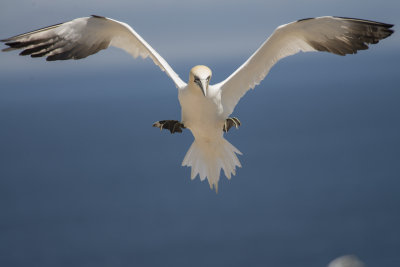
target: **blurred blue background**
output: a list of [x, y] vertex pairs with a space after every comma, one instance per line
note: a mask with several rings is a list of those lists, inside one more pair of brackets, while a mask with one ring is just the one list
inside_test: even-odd
[[[172, 135], [151, 127], [155, 120], [181, 118], [175, 85], [149, 60], [132, 60], [131, 56], [117, 49], [109, 49], [84, 60], [48, 63], [43, 60], [20, 57], [14, 52], [0, 53], [0, 266], [279, 266], [326, 266], [332, 259], [345, 254], [355, 254], [368, 266], [400, 266], [400, 124], [399, 33], [356, 55], [341, 57], [323, 53], [298, 54], [280, 61], [260, 86], [246, 95], [233, 114], [242, 120], [242, 128], [228, 132], [227, 139], [245, 154], [240, 157], [243, 166], [230, 181], [222, 177], [218, 195], [198, 179], [190, 182], [190, 170], [179, 166], [193, 139], [190, 132]], [[400, 2], [396, 0], [281, 1], [142, 1], [26, 1], [3, 0], [0, 4], [0, 37], [4, 38], [78, 17], [96, 14], [111, 17], [128, 23], [162, 55], [183, 79], [187, 80], [189, 69], [198, 64], [208, 65], [213, 71], [213, 82], [221, 81], [249, 57], [277, 26], [302, 18], [329, 15], [362, 18], [400, 25]]]

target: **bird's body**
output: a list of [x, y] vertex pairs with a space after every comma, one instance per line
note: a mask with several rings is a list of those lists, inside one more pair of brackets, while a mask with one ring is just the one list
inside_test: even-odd
[[48, 61], [84, 58], [110, 46], [116, 46], [126, 51], [136, 58], [140, 56], [144, 58], [149, 57], [172, 79], [178, 89], [178, 96], [182, 112], [181, 122], [173, 120], [156, 122], [153, 126], [170, 130], [172, 132], [182, 132], [181, 128], [188, 128], [192, 133], [195, 139], [184, 159], [182, 165], [191, 167], [193, 180], [198, 174], [201, 180], [208, 178], [211, 187], [217, 190], [221, 169], [228, 179], [235, 174], [236, 168], [240, 163], [236, 155], [242, 153], [224, 138], [224, 133], [233, 125], [237, 127], [240, 123], [237, 118], [229, 118], [239, 100], [248, 90], [253, 88], [264, 79], [273, 65], [283, 58], [300, 52], [323, 51], [339, 55], [354, 54], [359, 50], [364, 50], [368, 48], [368, 44], [373, 44], [393, 34], [392, 25], [373, 21], [328, 16], [301, 20], [280, 26], [275, 31], [258, 49], [253, 55], [225, 80], [216, 84], [210, 84], [212, 74], [210, 69], [205, 66], [196, 66], [190, 70], [188, 83], [183, 82], [169, 65], [152, 47], [127, 24], [108, 18], [97, 16], [92, 16], [73, 20], [16, 36], [3, 40], [10, 47], [3, 50], [25, 49], [19, 55], [30, 55], [36, 57], [46, 56]]
[[192, 167], [191, 179], [194, 179], [199, 174], [201, 181], [207, 177], [211, 188], [215, 187], [217, 191], [220, 170], [222, 169], [227, 177], [230, 178], [231, 174], [235, 174], [235, 167], [240, 165], [239, 161], [234, 153], [241, 153], [227, 141], [223, 136], [223, 128], [227, 118], [221, 99], [221, 89], [217, 86], [209, 86], [205, 84], [204, 92], [200, 90], [198, 85], [194, 81], [196, 76], [201, 81], [209, 82], [211, 75], [211, 70], [205, 66], [197, 66], [192, 69], [187, 86], [179, 90], [178, 96], [182, 112], [182, 124], [191, 131], [195, 139], [192, 145], [186, 155], [182, 165]]
[[199, 91], [196, 84], [192, 84], [189, 82], [188, 86], [178, 91], [178, 96], [182, 112], [181, 119], [185, 126], [190, 129], [194, 136], [199, 139], [208, 139], [222, 136], [223, 134], [222, 128], [226, 118], [224, 115], [221, 100], [221, 92], [215, 87], [209, 86], [207, 95], [205, 96]]

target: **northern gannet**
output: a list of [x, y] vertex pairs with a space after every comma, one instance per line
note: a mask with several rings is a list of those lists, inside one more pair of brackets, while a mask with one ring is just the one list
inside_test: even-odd
[[2, 51], [8, 51], [16, 49], [24, 49], [19, 55], [29, 55], [33, 57], [41, 57], [45, 56], [48, 61], [73, 59], [82, 59], [110, 46], [114, 46], [123, 49], [134, 57], [151, 58], [173, 81], [178, 89], [178, 96], [182, 112], [181, 121], [173, 120], [166, 120], [155, 122], [153, 126], [168, 130], [172, 133], [181, 132], [183, 128], [188, 128], [194, 136], [194, 140], [181, 165], [191, 167], [191, 179], [199, 175], [202, 182], [207, 177], [211, 189], [215, 188], [217, 192], [221, 168], [228, 179], [235, 175], [236, 167], [241, 165], [236, 155], [242, 153], [226, 140], [223, 135], [233, 126], [237, 127], [241, 124], [238, 119], [229, 117], [239, 100], [248, 90], [252, 89], [264, 79], [273, 65], [283, 58], [300, 52], [323, 51], [339, 55], [354, 54], [359, 50], [364, 50], [368, 48], [368, 44], [376, 44], [380, 40], [390, 36], [393, 32], [391, 24], [359, 19], [328, 16], [304, 19], [280, 26], [273, 33], [258, 49], [255, 53], [224, 81], [211, 85], [212, 72], [208, 67], [200, 65], [194, 67], [190, 70], [188, 83], [184, 82], [161, 56], [139, 35], [126, 23], [100, 16], [93, 15], [89, 17], [78, 18], [71, 21], [54, 25], [2, 40], [8, 47]]

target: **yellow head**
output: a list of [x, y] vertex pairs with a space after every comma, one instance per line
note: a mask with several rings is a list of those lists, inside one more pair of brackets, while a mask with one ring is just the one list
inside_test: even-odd
[[206, 66], [202, 65], [198, 65], [198, 66], [193, 67], [190, 72], [189, 79], [189, 83], [194, 84], [199, 87], [202, 91], [203, 95], [206, 97], [209, 84], [212, 74], [211, 70]]

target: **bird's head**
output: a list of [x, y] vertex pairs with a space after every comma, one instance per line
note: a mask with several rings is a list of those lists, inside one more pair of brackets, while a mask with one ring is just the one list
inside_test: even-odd
[[198, 87], [202, 92], [204, 96], [207, 96], [207, 92], [209, 84], [212, 74], [211, 70], [206, 66], [202, 65], [198, 65], [198, 66], [193, 67], [190, 72], [189, 79], [189, 83], [193, 84], [193, 85]]

